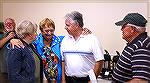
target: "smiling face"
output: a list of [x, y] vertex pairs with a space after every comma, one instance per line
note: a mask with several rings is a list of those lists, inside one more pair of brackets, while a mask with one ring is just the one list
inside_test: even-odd
[[47, 27], [43, 28], [43, 30], [42, 32], [44, 39], [48, 41], [51, 40], [54, 34], [55, 29], [52, 27]]
[[55, 25], [53, 21], [50, 19], [46, 18], [41, 21], [39, 27], [40, 25], [40, 29], [44, 38], [44, 40], [49, 41], [51, 41], [54, 34], [55, 29]]
[[16, 25], [14, 20], [10, 18], [7, 18], [4, 22], [4, 27], [7, 32], [10, 32], [15, 30], [15, 27]]

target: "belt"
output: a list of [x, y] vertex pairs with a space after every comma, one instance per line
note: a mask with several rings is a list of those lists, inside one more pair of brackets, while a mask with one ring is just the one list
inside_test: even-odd
[[89, 76], [85, 77], [81, 77], [71, 76], [65, 76], [69, 79], [80, 80], [85, 80], [90, 81], [90, 80]]

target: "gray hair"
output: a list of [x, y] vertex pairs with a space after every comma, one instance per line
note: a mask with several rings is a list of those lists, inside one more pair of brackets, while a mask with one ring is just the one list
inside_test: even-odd
[[142, 27], [131, 24], [127, 24], [127, 25], [135, 27], [138, 32], [141, 33], [142, 33], [146, 31], [146, 27]]
[[37, 26], [34, 22], [34, 25], [31, 21], [27, 20], [25, 20], [20, 23], [19, 24], [17, 28], [16, 29], [16, 33], [18, 37], [24, 39], [28, 34], [32, 34], [36, 33], [37, 29]]
[[65, 16], [66, 20], [67, 18], [71, 19], [77, 24], [78, 23], [80, 27], [83, 27], [84, 26], [82, 14], [76, 11], [73, 11], [73, 12], [66, 14]]

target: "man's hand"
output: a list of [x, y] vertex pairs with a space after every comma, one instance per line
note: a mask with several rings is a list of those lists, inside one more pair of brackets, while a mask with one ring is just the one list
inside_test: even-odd
[[15, 35], [15, 33], [14, 32], [10, 32], [7, 36], [6, 38], [9, 40], [10, 39], [14, 37]]
[[94, 67], [94, 71], [96, 78], [99, 76], [102, 69], [102, 67], [104, 62], [105, 61], [101, 60], [96, 62]]
[[10, 42], [12, 48], [14, 48], [16, 46], [19, 48], [24, 48], [25, 47], [22, 42], [18, 39], [11, 39]]
[[87, 35], [93, 33], [87, 28], [83, 28], [82, 35]]

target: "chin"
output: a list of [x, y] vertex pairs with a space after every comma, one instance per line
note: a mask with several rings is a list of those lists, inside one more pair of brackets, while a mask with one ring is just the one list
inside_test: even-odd
[[52, 38], [52, 36], [48, 37], [45, 39], [51, 40]]
[[52, 36], [51, 38], [45, 38], [46, 41], [52, 40]]

